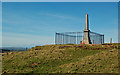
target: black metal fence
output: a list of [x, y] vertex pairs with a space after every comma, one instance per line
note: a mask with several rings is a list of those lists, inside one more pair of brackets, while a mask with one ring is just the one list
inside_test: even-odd
[[[55, 44], [70, 44], [68, 43], [77, 44], [81, 44], [83, 39], [84, 32], [67, 32], [63, 33], [56, 33], [55, 36]], [[92, 44], [103, 44], [104, 42], [104, 35], [99, 34], [94, 32], [89, 32], [90, 40]]]

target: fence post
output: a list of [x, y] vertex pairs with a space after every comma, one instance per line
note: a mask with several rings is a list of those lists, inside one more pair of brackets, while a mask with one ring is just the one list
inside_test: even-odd
[[93, 39], [93, 43], [94, 45], [94, 41]]
[[110, 43], [112, 43], [112, 38], [110, 38]]
[[103, 36], [103, 45], [104, 43], [104, 34]]
[[55, 31], [55, 45], [56, 43], [57, 39], [56, 41], [57, 37], [57, 33]]

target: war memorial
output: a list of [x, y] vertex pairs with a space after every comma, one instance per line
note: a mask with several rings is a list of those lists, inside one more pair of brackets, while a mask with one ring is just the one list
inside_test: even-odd
[[89, 29], [89, 23], [88, 14], [86, 14], [85, 17], [85, 27], [84, 31], [80, 32], [69, 32], [59, 33], [55, 33], [55, 44], [70, 44], [68, 43], [77, 44], [83, 44], [81, 43], [88, 44], [104, 44], [104, 36], [105, 35], [94, 32], [91, 32]]

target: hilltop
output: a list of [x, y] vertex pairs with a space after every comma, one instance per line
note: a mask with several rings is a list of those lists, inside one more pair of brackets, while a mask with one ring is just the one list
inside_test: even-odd
[[89, 73], [87, 72], [94, 73], [118, 73], [118, 44], [114, 43], [116, 44], [93, 45], [89, 45], [75, 44], [57, 45], [51, 45], [37, 46], [30, 49], [26, 51], [17, 52], [13, 52], [5, 54], [2, 57], [2, 72], [5, 73], [84, 73], [82, 72]]

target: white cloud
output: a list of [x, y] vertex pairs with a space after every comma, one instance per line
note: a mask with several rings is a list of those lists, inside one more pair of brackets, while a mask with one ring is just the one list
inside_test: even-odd
[[0, 26], [0, 47], [2, 47], [2, 26]]
[[82, 18], [72, 17], [74, 16], [69, 16], [57, 14], [47, 14], [47, 15], [56, 17], [64, 19], [69, 19], [76, 20], [80, 20]]
[[0, 34], [0, 47], [2, 47], [2, 36]]
[[2, 24], [0, 24], [0, 30], [2, 30]]
[[20, 34], [12, 33], [4, 32], [2, 42], [3, 40], [3, 46], [27, 46], [38, 45], [45, 44], [49, 44], [52, 43], [50, 44], [54, 43], [54, 37], [46, 36], [30, 35], [26, 34]]
[[43, 12], [39, 13], [39, 15], [45, 15], [55, 17], [63, 19], [70, 19], [68, 20], [72, 19], [70, 20], [76, 20], [82, 22], [83, 22], [83, 18], [81, 18], [69, 15], [65, 14], [53, 13], [54, 14], [50, 13], [41, 13]]

